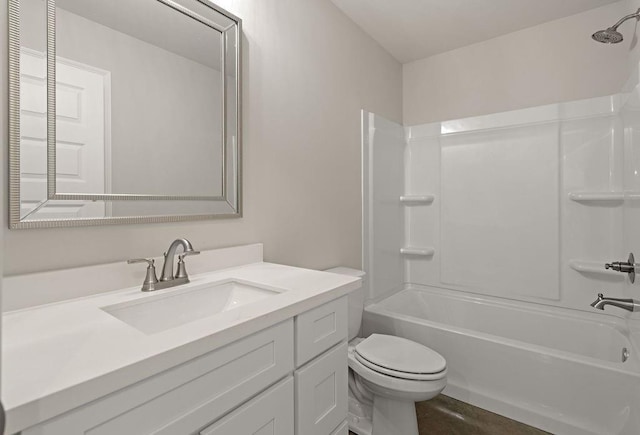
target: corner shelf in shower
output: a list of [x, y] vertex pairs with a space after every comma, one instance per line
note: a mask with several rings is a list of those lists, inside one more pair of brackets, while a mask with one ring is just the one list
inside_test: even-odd
[[418, 205], [423, 204], [425, 205], [430, 204], [435, 200], [435, 195], [427, 194], [429, 195], [405, 195], [400, 197], [400, 202], [407, 205]]
[[580, 260], [570, 260], [569, 265], [572, 269], [580, 273], [602, 275], [607, 276], [611, 278], [615, 278], [624, 279], [624, 275], [612, 270], [605, 269], [604, 262], [600, 262]]
[[627, 200], [640, 200], [640, 192], [605, 191], [578, 191], [574, 192], [569, 192], [569, 198], [574, 201], [582, 203], [597, 202], [603, 202], [618, 203]]
[[400, 253], [403, 255], [412, 256], [418, 256], [429, 257], [434, 255], [435, 251], [434, 247], [423, 247], [419, 248], [413, 247], [405, 247], [400, 249]]

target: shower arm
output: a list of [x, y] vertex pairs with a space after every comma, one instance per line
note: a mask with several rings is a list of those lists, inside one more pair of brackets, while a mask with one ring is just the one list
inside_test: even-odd
[[636, 12], [625, 16], [622, 18], [615, 24], [608, 29], [610, 29], [615, 30], [626, 21], [634, 18], [638, 20], [640, 20], [640, 7]]

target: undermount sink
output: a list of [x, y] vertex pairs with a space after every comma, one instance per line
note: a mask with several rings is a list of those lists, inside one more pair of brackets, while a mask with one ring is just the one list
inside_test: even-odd
[[191, 286], [183, 289], [175, 288], [166, 292], [133, 301], [102, 307], [100, 309], [146, 334], [154, 334], [245, 305], [281, 293], [281, 290], [261, 286], [256, 284], [238, 280], [226, 280], [224, 281]]

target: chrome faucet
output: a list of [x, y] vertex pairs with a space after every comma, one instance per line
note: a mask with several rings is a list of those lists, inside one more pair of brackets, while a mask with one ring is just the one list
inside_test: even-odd
[[598, 299], [590, 305], [595, 308], [600, 310], [604, 310], [604, 307], [608, 305], [616, 306], [616, 307], [624, 309], [631, 312], [640, 311], [640, 302], [632, 299], [626, 299], [610, 298], [604, 297], [602, 293], [598, 293]]
[[[164, 262], [160, 281], [163, 282], [177, 280], [181, 280], [186, 283], [189, 282], [185, 267], [184, 258], [189, 255], [196, 255], [201, 253], [194, 250], [191, 242], [183, 238], [173, 240], [168, 250], [164, 254]], [[173, 270], [173, 266], [175, 259], [175, 253], [181, 245], [183, 249], [183, 253], [178, 256], [179, 258], [177, 274], [174, 277]]]
[[[186, 265], [184, 259], [187, 256], [200, 254], [200, 252], [193, 249], [192, 245], [187, 239], [181, 238], [173, 241], [168, 250], [164, 254], [164, 261], [163, 268], [160, 280], [157, 279], [154, 260], [145, 258], [128, 260], [127, 264], [142, 263], [147, 263], [147, 269], [146, 276], [141, 289], [143, 291], [151, 291], [169, 288], [175, 286], [188, 283], [189, 279], [186, 269]], [[173, 265], [175, 261], [175, 257], [178, 247], [183, 247], [183, 252], [178, 255], [178, 263], [177, 272], [174, 276], [173, 269]]]

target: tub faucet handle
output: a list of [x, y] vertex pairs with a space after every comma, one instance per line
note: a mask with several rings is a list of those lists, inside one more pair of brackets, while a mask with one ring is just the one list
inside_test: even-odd
[[627, 262], [619, 261], [613, 262], [605, 264], [605, 269], [609, 270], [610, 269], [619, 272], [623, 273], [627, 273], [630, 279], [631, 283], [634, 283], [635, 279], [635, 259], [633, 253], [630, 253]]

